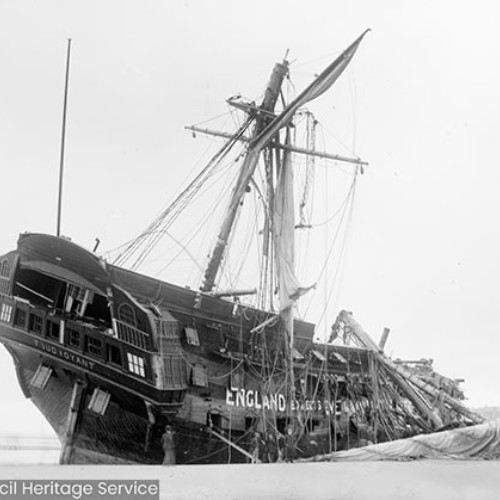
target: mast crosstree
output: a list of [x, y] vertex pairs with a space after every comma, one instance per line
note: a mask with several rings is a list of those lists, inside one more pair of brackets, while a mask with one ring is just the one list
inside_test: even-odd
[[[284, 109], [282, 113], [270, 121], [269, 116], [274, 110], [284, 77], [288, 74], [288, 65], [286, 61], [277, 64], [274, 69], [262, 104], [260, 108], [263, 112], [253, 110], [252, 112], [257, 114], [257, 121], [254, 131], [253, 138], [249, 140], [249, 144], [246, 156], [241, 168], [239, 176], [234, 188], [226, 215], [220, 229], [215, 246], [213, 250], [205, 271], [203, 282], [200, 288], [201, 292], [210, 292], [214, 288], [216, 278], [220, 268], [240, 203], [255, 171], [262, 150], [271, 144], [281, 129], [289, 124], [297, 110], [308, 102], [320, 96], [332, 86], [345, 69], [354, 55], [362, 39], [369, 30], [367, 30], [359, 37], [316, 78], [297, 98]], [[307, 149], [299, 152], [307, 154]], [[281, 147], [286, 150], [292, 146]], [[358, 159], [353, 163], [359, 163]]]

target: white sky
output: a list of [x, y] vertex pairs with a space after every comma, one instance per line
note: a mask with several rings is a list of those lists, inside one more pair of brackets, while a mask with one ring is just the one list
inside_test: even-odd
[[[323, 122], [331, 116], [333, 130], [351, 145], [355, 128], [356, 153], [371, 164], [359, 183], [349, 253], [336, 306], [352, 310], [356, 318], [377, 341], [384, 326], [391, 328], [387, 352], [403, 358], [431, 357], [442, 374], [466, 379], [465, 389], [472, 406], [500, 405], [498, 363], [500, 247], [500, 180], [498, 135], [500, 128], [499, 7], [497, 1], [323, 1], [319, 0], [189, 1], [47, 1], [3, 0], [0, 4], [0, 151], [2, 218], [0, 254], [13, 249], [20, 232], [55, 232], [61, 115], [67, 37], [73, 40], [67, 132], [63, 233], [90, 249], [98, 236], [103, 249], [112, 249], [138, 233], [173, 197], [202, 163], [197, 163], [205, 147], [201, 138], [195, 140], [182, 128], [227, 111], [223, 100], [239, 92], [253, 99], [260, 96], [274, 64], [290, 49], [290, 58], [300, 69], [294, 84], [300, 87], [367, 28], [371, 28], [338, 88], [335, 100], [323, 102]], [[0, 414], [2, 432], [46, 429], [43, 419], [24, 401], [8, 354], [0, 350], [1, 397], [14, 411]]]

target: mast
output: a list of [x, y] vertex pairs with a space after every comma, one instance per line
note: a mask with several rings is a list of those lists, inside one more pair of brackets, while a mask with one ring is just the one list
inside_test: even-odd
[[[284, 332], [285, 356], [288, 379], [287, 390], [287, 396], [290, 403], [295, 399], [295, 382], [293, 356], [294, 339], [293, 316], [293, 310], [294, 300], [290, 298], [290, 294], [299, 287], [294, 272], [295, 265], [294, 250], [295, 246], [294, 229], [294, 218], [293, 173], [291, 162], [291, 152], [285, 149], [278, 165], [276, 191], [274, 195], [275, 203], [273, 217], [273, 234], [274, 254], [279, 294], [279, 306]], [[291, 141], [290, 128], [287, 126], [285, 144], [289, 145]]]
[[257, 116], [257, 122], [251, 142], [236, 184], [233, 190], [229, 208], [220, 230], [216, 243], [206, 269], [203, 283], [200, 289], [205, 292], [211, 291], [221, 264], [228, 241], [241, 200], [256, 168], [260, 153], [275, 137], [279, 130], [289, 124], [297, 110], [308, 102], [320, 96], [332, 86], [345, 69], [354, 55], [362, 39], [369, 30], [367, 30], [359, 37], [345, 50], [278, 116], [269, 123], [265, 116], [274, 110], [283, 79], [288, 72], [288, 63], [285, 61], [276, 65], [273, 72], [262, 104], [260, 109], [264, 112]]
[[[247, 154], [240, 170], [239, 176], [235, 186], [232, 192], [230, 204], [225, 218], [220, 229], [216, 244], [214, 248], [205, 272], [203, 284], [200, 289], [205, 292], [211, 291], [214, 285], [217, 274], [219, 270], [240, 203], [257, 165], [260, 153], [266, 143], [261, 142], [251, 143]], [[254, 131], [254, 138], [258, 137], [269, 121], [269, 113], [273, 111], [280, 92], [281, 86], [284, 78], [288, 73], [288, 64], [285, 60], [283, 63], [276, 63], [268, 85], [264, 99], [260, 107], [261, 113], [258, 112], [257, 119]]]
[[[260, 306], [263, 310], [268, 306], [272, 311], [272, 276], [270, 263], [273, 261], [270, 258], [271, 250], [271, 241], [272, 221], [274, 210], [274, 204], [273, 163], [274, 165], [272, 150], [268, 150], [268, 154], [264, 157], [266, 182], [267, 186], [267, 197], [265, 201], [267, 206], [267, 210], [265, 210], [265, 214], [263, 231], [261, 272], [260, 276], [261, 280], [259, 288], [259, 294]], [[268, 296], [268, 291], [270, 292]]]
[[312, 287], [301, 287], [295, 273], [295, 244], [294, 237], [295, 225], [294, 206], [292, 156], [290, 125], [293, 116], [300, 107], [319, 96], [331, 86], [343, 72], [354, 54], [366, 31], [352, 44], [289, 105], [285, 109], [261, 135], [256, 141], [269, 141], [282, 126], [286, 127], [285, 147], [281, 164], [278, 172], [275, 197], [273, 231], [277, 276], [279, 290], [280, 310], [286, 341], [288, 384], [288, 399], [291, 404], [295, 397], [294, 350], [294, 331], [293, 306], [298, 299]]

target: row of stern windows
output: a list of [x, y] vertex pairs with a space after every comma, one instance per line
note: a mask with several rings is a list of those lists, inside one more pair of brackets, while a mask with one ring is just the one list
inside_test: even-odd
[[[148, 371], [145, 358], [137, 352], [130, 352], [122, 344], [112, 343], [103, 338], [99, 338], [95, 335], [90, 335], [65, 324], [64, 331], [61, 333], [61, 324], [53, 319], [29, 312], [22, 308], [16, 308], [11, 304], [3, 302], [0, 308], [0, 321], [13, 324], [54, 342], [64, 345], [91, 357], [101, 360], [107, 364], [125, 369], [130, 373], [142, 378], [148, 378]], [[191, 385], [199, 387], [209, 387], [207, 367], [199, 362], [191, 366], [190, 381]], [[178, 375], [184, 372], [185, 368], [181, 360], [171, 359], [166, 367], [166, 378], [182, 385], [185, 376]], [[194, 329], [188, 328], [186, 333], [190, 336], [197, 336]]]
[[[15, 307], [11, 304], [3, 302], [0, 308], [0, 322], [11, 323], [18, 327], [26, 329], [30, 332], [44, 337], [49, 340], [60, 343], [114, 366], [124, 368], [131, 373], [146, 379], [146, 367], [145, 358], [137, 353], [123, 350], [119, 344], [106, 341], [96, 335], [91, 335], [66, 325], [61, 333], [61, 326], [59, 322], [38, 314], [29, 312], [24, 308]], [[124, 361], [122, 354], [127, 353]]]

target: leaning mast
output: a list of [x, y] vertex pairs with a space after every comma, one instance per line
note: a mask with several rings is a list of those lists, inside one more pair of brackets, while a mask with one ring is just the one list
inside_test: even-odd
[[277, 116], [269, 120], [277, 100], [283, 79], [288, 73], [288, 65], [286, 61], [277, 64], [274, 69], [262, 104], [257, 112], [257, 123], [236, 184], [232, 193], [228, 211], [220, 229], [215, 246], [213, 250], [206, 269], [203, 282], [200, 288], [201, 292], [211, 292], [215, 284], [215, 280], [221, 265], [240, 203], [242, 198], [255, 170], [262, 149], [271, 143], [278, 132], [290, 122], [297, 110], [308, 102], [320, 96], [332, 86], [345, 69], [354, 55], [362, 39], [369, 30], [367, 30], [359, 37], [345, 50], [291, 103]]
[[[231, 199], [227, 213], [223, 222], [214, 248], [206, 269], [201, 291], [208, 292], [212, 291], [216, 277], [220, 268], [240, 203], [257, 165], [260, 154], [266, 143], [259, 141], [252, 140], [240, 170], [239, 176], [231, 195]], [[262, 104], [256, 112], [256, 123], [253, 136], [255, 140], [266, 127], [273, 113], [275, 105], [279, 96], [283, 80], [288, 73], [288, 63], [284, 61], [275, 65]]]

